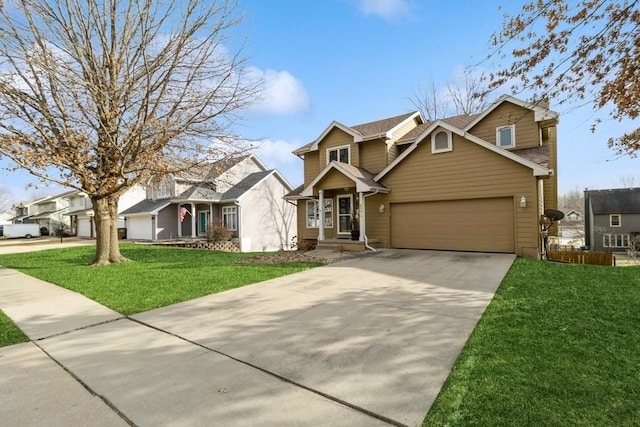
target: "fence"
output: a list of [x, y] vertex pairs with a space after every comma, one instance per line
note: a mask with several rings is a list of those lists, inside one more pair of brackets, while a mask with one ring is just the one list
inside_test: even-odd
[[608, 266], [615, 265], [615, 256], [610, 252], [573, 251], [550, 251], [548, 255], [550, 260], [566, 262], [577, 264], [581, 264], [604, 265]]

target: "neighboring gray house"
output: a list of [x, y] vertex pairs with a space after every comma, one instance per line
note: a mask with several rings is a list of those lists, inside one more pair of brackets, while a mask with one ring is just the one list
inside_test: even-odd
[[126, 218], [127, 239], [154, 241], [205, 237], [209, 224], [219, 222], [229, 230], [243, 252], [270, 251], [290, 248], [291, 240], [296, 231], [295, 206], [284, 200], [283, 196], [293, 189], [277, 170], [269, 170], [254, 154], [215, 163], [199, 170], [193, 170], [179, 176], [167, 176], [149, 183], [147, 187], [147, 198], [120, 213]]
[[45, 197], [29, 201], [23, 201], [17, 204], [13, 205], [13, 209], [16, 214], [11, 218], [9, 218], [10, 223], [16, 224], [25, 223], [32, 223], [36, 222], [30, 219], [37, 211], [37, 203], [45, 200], [49, 197]]
[[[71, 234], [79, 237], [90, 238], [95, 238], [95, 228], [93, 207], [90, 199], [86, 193], [79, 191], [74, 191], [66, 196], [69, 205], [68, 211], [65, 215], [70, 218], [70, 230]], [[142, 187], [136, 185], [128, 190], [119, 198], [118, 205], [118, 212], [120, 213], [137, 203], [145, 199], [146, 195], [146, 190]], [[118, 224], [118, 228], [125, 228], [124, 217], [119, 215]]]
[[629, 246], [629, 242], [640, 235], [640, 188], [626, 188], [624, 189], [590, 190], [585, 190], [584, 196], [585, 204], [585, 245], [595, 251], [601, 251], [624, 252]]

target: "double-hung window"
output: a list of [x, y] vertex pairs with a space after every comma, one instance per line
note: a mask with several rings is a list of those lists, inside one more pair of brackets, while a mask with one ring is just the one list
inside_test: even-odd
[[333, 161], [337, 161], [343, 163], [350, 163], [350, 146], [342, 146], [340, 147], [336, 147], [327, 149], [327, 163]]
[[237, 220], [237, 206], [226, 206], [222, 208], [222, 225], [229, 230], [233, 231], [237, 230], [238, 221]]
[[626, 234], [603, 234], [603, 246], [606, 248], [625, 248], [629, 246], [629, 236]]
[[503, 148], [511, 148], [515, 147], [515, 125], [510, 125], [506, 126], [500, 127], [496, 129], [496, 144]]
[[621, 215], [619, 214], [612, 214], [609, 216], [610, 222], [610, 227], [621, 227]]
[[[319, 200], [308, 200], [306, 207], [306, 224], [307, 228], [319, 228], [320, 220], [321, 216], [319, 206]], [[333, 199], [324, 199], [324, 228], [333, 228]]]

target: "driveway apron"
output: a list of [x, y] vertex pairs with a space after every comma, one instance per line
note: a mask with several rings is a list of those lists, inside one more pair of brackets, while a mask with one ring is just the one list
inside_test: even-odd
[[[20, 378], [37, 388], [39, 368], [47, 371], [60, 387], [69, 387], [60, 375], [65, 372], [86, 388], [76, 397], [78, 408], [109, 408], [111, 415], [99, 418], [107, 425], [127, 423], [138, 425], [266, 425], [270, 426], [325, 425], [363, 426], [382, 425], [420, 425], [459, 353], [515, 257], [511, 255], [401, 250], [386, 250], [291, 275], [170, 306], [125, 318], [76, 294], [8, 270], [0, 270], [0, 305], [35, 342], [0, 349], [0, 372], [23, 372]], [[14, 403], [0, 409], [0, 417], [6, 419], [30, 408], [31, 417], [13, 418], [19, 420], [38, 419], [37, 401], [25, 405], [29, 395], [15, 390], [2, 398]], [[40, 362], [31, 369], [22, 363], [23, 353]], [[72, 407], [65, 399], [72, 394], [52, 394]], [[71, 416], [67, 412], [56, 419], [62, 424]], [[9, 384], [3, 374], [0, 384], [3, 389]], [[54, 306], [45, 303], [49, 294]]]

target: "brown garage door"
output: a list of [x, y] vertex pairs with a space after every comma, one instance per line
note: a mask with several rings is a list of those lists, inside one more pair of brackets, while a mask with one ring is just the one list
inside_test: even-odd
[[498, 252], [514, 253], [514, 217], [513, 198], [500, 198], [408, 203], [391, 204], [391, 247], [400, 248], [430, 249]]

